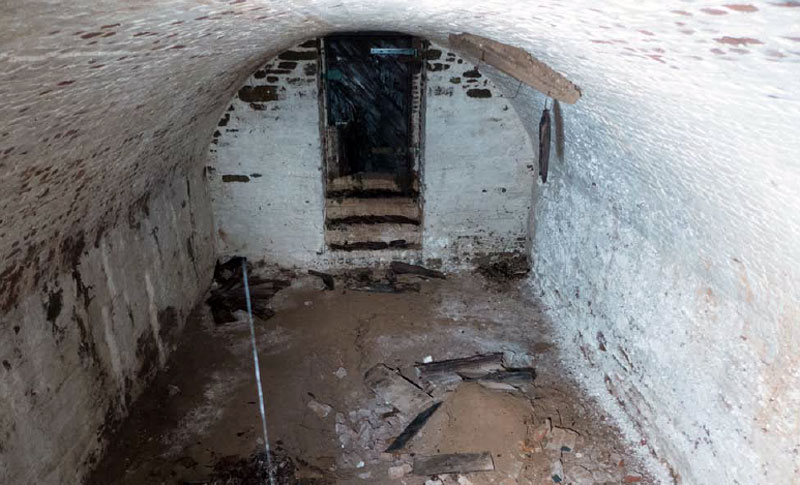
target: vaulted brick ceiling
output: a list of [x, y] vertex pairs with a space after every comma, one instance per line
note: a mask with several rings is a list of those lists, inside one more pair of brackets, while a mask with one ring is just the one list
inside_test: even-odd
[[[200, 165], [215, 122], [228, 99], [251, 70], [269, 56], [306, 37], [333, 31], [366, 29], [407, 31], [442, 40], [451, 32], [468, 31], [523, 46], [581, 84], [586, 94], [586, 109], [608, 109], [608, 116], [632, 111], [652, 98], [669, 94], [675, 102], [694, 103], [692, 93], [681, 93], [681, 89], [724, 89], [724, 94], [712, 95], [708, 103], [718, 103], [720, 97], [760, 103], [747, 83], [761, 66], [796, 63], [800, 47], [796, 28], [779, 17], [791, 13], [790, 2], [770, 4], [758, 8], [750, 5], [624, 8], [611, 4], [560, 2], [405, 2], [309, 1], [275, 2], [260, 0], [210, 1], [199, 2], [182, 0], [137, 2], [95, 1], [54, 2], [13, 0], [2, 6], [0, 94], [3, 104], [0, 138], [0, 208], [2, 215], [0, 245], [3, 255], [4, 292], [17, 291], [56, 269], [75, 247], [88, 243], [120, 217], [131, 203], [170, 179], [172, 173]], [[708, 86], [703, 73], [716, 71], [740, 78], [724, 86]], [[764, 96], [785, 97], [782, 87], [761, 88]], [[682, 114], [678, 111], [648, 114], [673, 120]], [[773, 28], [749, 23], [752, 19], [773, 22]], [[612, 106], [597, 105], [598, 93]], [[9, 287], [7, 276], [15, 276], [15, 288]], [[648, 140], [630, 141], [630, 149]], [[636, 135], [620, 130], [619, 137]]]
[[[638, 318], [629, 324], [642, 352], [682, 335], [710, 332], [707, 328], [647, 335], [646, 330], [668, 332], [670, 325], [633, 328], [637, 321], [660, 321], [652, 306], [668, 296], [682, 302], [697, 293], [727, 309], [727, 321], [746, 321], [748, 349], [723, 354], [748, 357], [746, 364], [733, 366], [714, 352], [713, 343], [726, 336], [726, 329], [713, 328], [697, 356], [712, 355], [701, 371], [672, 380], [675, 400], [684, 399], [674, 386], [703, 389], [708, 369], [739, 369], [778, 361], [787, 372], [755, 371], [766, 391], [758, 395], [765, 402], [797, 402], [783, 392], [799, 365], [779, 343], [795, 340], [800, 274], [800, 206], [798, 62], [800, 58], [800, 4], [794, 0], [728, 5], [709, 1], [687, 2], [504, 1], [244, 0], [73, 1], [7, 0], [0, 5], [0, 250], [0, 315], [19, 297], [68, 266], [108, 228], [124, 220], [136, 201], [179, 179], [175, 175], [201, 168], [217, 121], [234, 92], [257, 66], [278, 52], [307, 38], [336, 31], [391, 30], [421, 35], [446, 45], [448, 34], [466, 31], [523, 47], [581, 86], [584, 98], [566, 110], [567, 159], [553, 166], [548, 188], [539, 188], [535, 242], [536, 273], [554, 278], [553, 285], [563, 289], [582, 277], [592, 285], [603, 276], [592, 264], [642, 271], [658, 256], [663, 264], [647, 276], [652, 281], [673, 277], [675, 285], [656, 294], [639, 294], [642, 281], [628, 281], [624, 271], [614, 275], [616, 287], [606, 285], [582, 322], [604, 309], [610, 321], [621, 307]], [[715, 476], [714, 461], [734, 469], [738, 458], [722, 439], [707, 462], [677, 465], [702, 477]], [[535, 133], [542, 100], [526, 89], [512, 102], [531, 133]], [[741, 409], [791, 433], [791, 419], [744, 398]], [[733, 433], [733, 424], [720, 411], [707, 418], [716, 432], [752, 443], [748, 433]], [[779, 453], [769, 447], [789, 443], [788, 433], [774, 440], [758, 433], [763, 463]], [[649, 360], [662, 359], [663, 369], [687, 369], [675, 355], [654, 351]], [[674, 434], [666, 439], [671, 449], [687, 449], [677, 417]], [[601, 221], [608, 226], [584, 240], [601, 208], [614, 214]], [[708, 285], [709, 291], [681, 286], [689, 274]], [[667, 389], [658, 367], [654, 367], [653, 390]], [[675, 310], [670, 326], [696, 309]], [[672, 407], [661, 392], [652, 391], [665, 410]], [[789, 468], [786, 461], [773, 469], [777, 475]], [[620, 310], [616, 323], [628, 321]]]

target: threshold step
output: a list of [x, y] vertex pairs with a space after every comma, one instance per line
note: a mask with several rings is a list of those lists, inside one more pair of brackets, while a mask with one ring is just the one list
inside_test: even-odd
[[[364, 174], [350, 175], [327, 180], [327, 191], [345, 191], [380, 190], [401, 191], [400, 186], [397, 181], [397, 176], [392, 173], [362, 173]], [[409, 188], [414, 191], [418, 191], [418, 181], [415, 179]]]
[[417, 191], [402, 191], [394, 189], [376, 189], [354, 190], [350, 189], [344, 190], [332, 190], [328, 189], [325, 196], [329, 199], [345, 199], [349, 198], [354, 199], [398, 198], [417, 198], [419, 194]]
[[419, 219], [407, 217], [402, 215], [354, 215], [344, 217], [334, 218], [328, 217], [326, 221], [326, 227], [329, 229], [339, 228], [343, 226], [362, 225], [385, 224], [405, 224], [419, 227], [420, 223]]
[[401, 240], [411, 243], [417, 244], [421, 243], [421, 231], [419, 225], [389, 223], [378, 223], [374, 224], [359, 224], [339, 225], [326, 229], [325, 234], [326, 241], [329, 245], [334, 244], [344, 244], [363, 241], [388, 243], [392, 241], [397, 241]]
[[355, 216], [402, 216], [411, 219], [419, 220], [421, 217], [421, 211], [417, 200], [410, 197], [395, 197], [393, 198], [369, 198], [365, 199], [357, 198], [348, 198], [336, 199], [328, 198], [326, 201], [326, 217], [329, 219], [337, 219]]
[[346, 242], [342, 244], [337, 244], [333, 243], [328, 245], [331, 250], [338, 251], [348, 251], [346, 252], [361, 251], [390, 250], [398, 250], [402, 249], [411, 250], [421, 250], [421, 245], [417, 243], [409, 243], [404, 240], [395, 240], [397, 241], [383, 242], [366, 241], [356, 242]]

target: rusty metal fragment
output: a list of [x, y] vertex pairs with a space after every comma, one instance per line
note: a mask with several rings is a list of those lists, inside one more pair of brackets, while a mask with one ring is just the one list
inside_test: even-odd
[[547, 182], [549, 160], [551, 137], [551, 131], [549, 110], [545, 108], [540, 119], [539, 130], [539, 173], [543, 184]]
[[559, 161], [564, 161], [565, 140], [563, 116], [560, 104], [558, 100], [554, 100], [553, 110], [553, 114], [555, 126], [555, 138], [556, 154]]

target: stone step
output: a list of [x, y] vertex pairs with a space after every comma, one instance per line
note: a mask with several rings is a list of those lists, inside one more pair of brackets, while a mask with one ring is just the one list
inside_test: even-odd
[[383, 223], [376, 224], [348, 224], [335, 226], [326, 230], [325, 236], [327, 245], [338, 246], [352, 245], [356, 243], [383, 243], [390, 246], [394, 241], [396, 245], [400, 245], [399, 241], [405, 241], [405, 245], [419, 245], [421, 241], [421, 231], [420, 226], [411, 224]]
[[421, 217], [421, 210], [418, 201], [412, 198], [381, 198], [367, 199], [346, 198], [342, 199], [326, 199], [326, 219], [340, 219], [349, 217], [364, 216], [400, 216], [419, 221]]
[[[326, 186], [326, 192], [370, 191], [401, 191], [395, 175], [390, 173], [370, 173], [366, 174], [351, 175], [329, 179]], [[415, 178], [410, 189], [414, 192], [418, 192], [419, 188], [418, 182]]]
[[410, 219], [419, 220], [422, 214], [417, 200], [410, 197], [398, 197], [394, 198], [364, 199], [328, 199], [325, 203], [325, 214], [327, 219], [341, 219], [346, 217], [365, 216], [399, 216], [406, 217]]

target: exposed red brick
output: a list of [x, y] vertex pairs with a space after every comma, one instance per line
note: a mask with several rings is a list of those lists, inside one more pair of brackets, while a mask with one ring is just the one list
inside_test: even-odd
[[726, 4], [725, 7], [735, 11], [749, 13], [758, 11], [758, 8], [752, 5], [748, 4]]
[[715, 41], [723, 44], [736, 45], [759, 45], [764, 43], [758, 39], [743, 37], [733, 37], [725, 36], [723, 37], [714, 39]]

